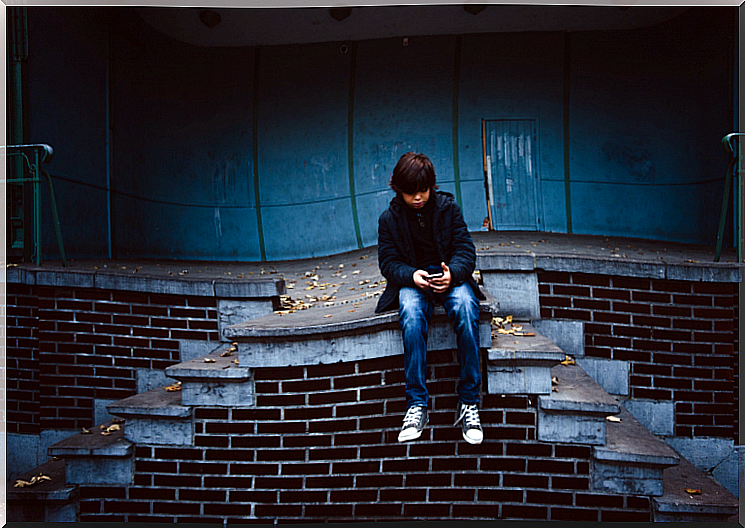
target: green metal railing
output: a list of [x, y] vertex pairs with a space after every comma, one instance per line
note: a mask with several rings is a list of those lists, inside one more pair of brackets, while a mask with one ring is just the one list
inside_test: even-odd
[[[745, 136], [745, 133], [731, 133], [722, 138], [722, 143], [726, 151], [730, 154], [731, 158], [727, 168], [721, 213], [714, 261], [719, 262], [720, 258], [728, 209], [730, 200], [730, 190], [732, 186], [732, 178], [736, 171], [738, 175], [738, 182], [741, 181], [741, 172], [743, 172], [742, 153], [742, 149], [737, 140], [738, 145], [733, 145], [733, 139]], [[742, 262], [742, 250], [739, 236], [739, 219], [735, 223], [735, 237], [737, 248], [737, 256], [738, 262]], [[734, 215], [736, 219], [738, 212], [735, 205]]]
[[[54, 192], [50, 175], [41, 168], [41, 163], [49, 163], [53, 155], [53, 150], [51, 146], [44, 144], [32, 144], [28, 145], [9, 145], [5, 147], [0, 147], [0, 152], [8, 156], [18, 157], [24, 162], [28, 172], [18, 170], [14, 172], [23, 176], [5, 180], [5, 183], [10, 184], [30, 185], [32, 190], [31, 204], [24, 203], [23, 207], [26, 211], [30, 205], [33, 210], [33, 218], [32, 223], [34, 252], [30, 259], [39, 266], [41, 262], [41, 192], [39, 186], [43, 174], [48, 186], [54, 224], [62, 265], [66, 267], [66, 262], [59, 219]], [[23, 230], [30, 229], [24, 221]], [[23, 174], [29, 174], [28, 178]]]

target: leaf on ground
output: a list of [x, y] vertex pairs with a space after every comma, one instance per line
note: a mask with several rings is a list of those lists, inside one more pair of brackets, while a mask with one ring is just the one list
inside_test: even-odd
[[216, 360], [212, 358], [204, 358], [204, 362], [207, 363], [215, 363]]
[[700, 495], [702, 494], [702, 490], [698, 489], [685, 488], [685, 492], [692, 495]]
[[606, 420], [612, 422], [621, 423], [622, 421], [623, 420], [619, 417], [611, 415], [606, 417]]
[[91, 434], [93, 433], [89, 430], [85, 428], [82, 428], [82, 434]]
[[181, 383], [182, 382], [178, 381], [177, 382], [170, 386], [165, 387], [166, 392], [172, 392], [181, 391]]
[[575, 363], [574, 359], [567, 355], [565, 356], [565, 360], [560, 362], [561, 365], [565, 365], [566, 366], [570, 365], [574, 365]]
[[559, 381], [557, 377], [555, 376], [554, 375], [551, 379], [553, 385], [558, 385], [559, 383]]

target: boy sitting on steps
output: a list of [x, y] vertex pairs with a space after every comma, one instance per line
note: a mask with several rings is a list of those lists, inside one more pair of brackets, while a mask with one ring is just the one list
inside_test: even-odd
[[425, 155], [408, 152], [401, 157], [394, 169], [389, 184], [397, 195], [379, 218], [378, 254], [381, 273], [387, 280], [387, 286], [376, 307], [377, 313], [398, 307], [403, 338], [407, 409], [397, 441], [402, 442], [419, 438], [428, 420], [428, 394], [425, 383], [428, 327], [435, 303], [442, 303], [449, 318], [454, 322], [460, 361], [460, 380], [456, 389], [460, 399], [456, 426], [460, 421], [464, 440], [472, 444], [480, 444], [483, 438], [478, 409], [481, 378], [479, 356], [479, 298], [484, 298], [473, 278], [476, 258], [475, 248], [459, 207], [450, 194], [437, 190], [436, 177], [432, 163]]

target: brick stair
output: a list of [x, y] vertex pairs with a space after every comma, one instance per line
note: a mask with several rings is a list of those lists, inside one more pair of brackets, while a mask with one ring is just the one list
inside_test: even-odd
[[[170, 392], [161, 387], [109, 404], [108, 412], [126, 419], [124, 429], [102, 437], [96, 429], [92, 434], [78, 434], [50, 447], [49, 454], [60, 458], [53, 467], [58, 476], [52, 490], [41, 487], [16, 489], [9, 483], [10, 514], [20, 518], [28, 515], [28, 504], [43, 502], [44, 521], [71, 519], [71, 505], [77, 501], [76, 485], [129, 486], [134, 482], [135, 449], [195, 447], [194, 413], [220, 413], [219, 409], [252, 409], [256, 404], [254, 371], [256, 367], [275, 368], [387, 358], [401, 352], [395, 314], [372, 314], [372, 302], [349, 311], [349, 306], [332, 307], [324, 311], [329, 320], [321, 322], [317, 313], [305, 313], [292, 320], [269, 316], [225, 328], [224, 337], [238, 341], [238, 352], [224, 356], [232, 347], [228, 344], [208, 354], [168, 367], [166, 375], [180, 381], [181, 390]], [[536, 444], [543, 442], [592, 446], [590, 492], [646, 496], [652, 499], [654, 519], [662, 521], [694, 520], [711, 521], [731, 517], [737, 510], [737, 501], [726, 490], [694, 468], [668, 446], [645, 429], [616, 399], [607, 393], [578, 365], [561, 365], [565, 353], [531, 325], [523, 323], [523, 330], [536, 336], [496, 336], [486, 352], [486, 393], [537, 397]], [[444, 313], [437, 311], [431, 327], [431, 350], [436, 351], [454, 348], [454, 340]], [[482, 304], [482, 343], [490, 333], [494, 303]], [[681, 479], [704, 490], [700, 497], [679, 493]], [[400, 417], [384, 417], [385, 429], [397, 428]], [[608, 416], [620, 416], [621, 422], [607, 421]], [[552, 377], [559, 380], [552, 390]], [[297, 324], [307, 319], [311, 324]]]

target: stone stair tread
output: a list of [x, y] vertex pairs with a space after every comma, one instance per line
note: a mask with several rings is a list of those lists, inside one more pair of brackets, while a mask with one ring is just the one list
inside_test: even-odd
[[[250, 373], [247, 369], [239, 367], [235, 361], [238, 357], [237, 352], [224, 357], [220, 355], [229, 349], [229, 345], [226, 346], [216, 351], [205, 356], [199, 357], [174, 365], [170, 366], [165, 369], [167, 376], [181, 380], [209, 380], [232, 381], [238, 382], [250, 379]], [[210, 362], [204, 361], [210, 358]]]
[[191, 408], [181, 405], [181, 391], [168, 392], [164, 387], [159, 387], [112, 403], [107, 405], [107, 409], [110, 414], [121, 416], [145, 416], [156, 417], [154, 416], [177, 418], [185, 418], [191, 416]]
[[98, 427], [91, 428], [91, 432], [87, 434], [82, 432], [73, 435], [49, 447], [47, 452], [50, 456], [69, 457], [85, 457], [92, 456], [123, 457], [128, 456], [133, 452], [134, 446], [124, 438], [124, 424], [117, 430], [108, 435], [101, 435], [101, 427], [109, 427], [114, 422], [110, 420]]
[[557, 390], [549, 395], [539, 396], [539, 407], [544, 410], [601, 414], [618, 414], [620, 406], [619, 401], [610, 395], [578, 365], [564, 365], [558, 364], [551, 369], [552, 376], [558, 379]]
[[526, 359], [543, 360], [561, 362], [565, 357], [565, 353], [553, 342], [528, 323], [522, 323], [522, 333], [532, 333], [536, 335], [531, 336], [495, 333], [492, 340], [492, 345], [488, 352], [488, 360]]
[[672, 466], [678, 464], [681, 458], [668, 444], [647, 430], [622, 404], [618, 416], [622, 422], [608, 421], [606, 425], [606, 446], [595, 446], [593, 458], [607, 462], [626, 462], [653, 465]]
[[[680, 464], [665, 469], [663, 476], [663, 495], [653, 498], [655, 512], [681, 514], [707, 514], [722, 517], [729, 517], [737, 514], [739, 509], [739, 501], [733, 494], [713, 478], [697, 468], [690, 462], [679, 454]], [[688, 494], [685, 489], [701, 490], [701, 494]]]
[[[16, 479], [12, 479], [7, 482], [6, 495], [8, 501], [22, 500], [27, 501], [32, 500], [37, 501], [67, 501], [74, 497], [75, 493], [75, 486], [67, 484], [65, 478], [65, 460], [60, 458], [50, 460], [32, 470], [25, 473]], [[42, 474], [51, 478], [51, 481], [44, 481], [29, 487], [18, 488], [14, 487], [16, 480], [30, 481], [32, 477]]]

